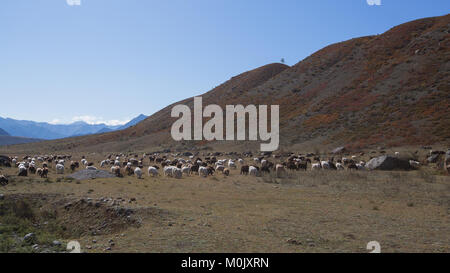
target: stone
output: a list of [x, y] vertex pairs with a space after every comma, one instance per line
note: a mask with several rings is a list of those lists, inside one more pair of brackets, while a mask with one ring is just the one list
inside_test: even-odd
[[27, 234], [23, 237], [23, 241], [26, 243], [30, 244], [34, 242], [36, 239], [36, 235], [33, 233], [29, 233]]
[[339, 147], [333, 150], [332, 153], [335, 154], [339, 154], [345, 152], [346, 148], [345, 150], [345, 147], [341, 146], [342, 147]]
[[366, 165], [366, 167], [370, 170], [382, 170], [386, 171], [395, 170], [408, 170], [412, 169], [408, 161], [394, 157], [386, 155], [378, 157], [377, 157], [370, 160]]

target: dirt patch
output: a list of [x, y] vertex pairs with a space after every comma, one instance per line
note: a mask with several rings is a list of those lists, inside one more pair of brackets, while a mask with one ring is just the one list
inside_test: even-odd
[[103, 178], [111, 178], [115, 177], [114, 175], [106, 171], [102, 170], [82, 170], [68, 176], [68, 178], [70, 178], [78, 180], [85, 180]]

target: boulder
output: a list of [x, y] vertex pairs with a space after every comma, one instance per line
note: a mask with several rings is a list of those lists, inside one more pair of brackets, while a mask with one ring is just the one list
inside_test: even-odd
[[346, 151], [345, 147], [339, 147], [335, 149], [331, 152], [334, 154], [340, 154], [345, 152]]
[[115, 177], [115, 175], [103, 170], [91, 170], [85, 169], [72, 174], [67, 177], [77, 180], [85, 180], [101, 178], [111, 178]]
[[27, 234], [23, 237], [23, 241], [26, 243], [31, 245], [32, 244], [36, 241], [36, 235], [33, 233], [29, 233]]
[[378, 157], [377, 157], [370, 160], [366, 165], [366, 167], [370, 170], [381, 170], [385, 171], [394, 170], [408, 170], [412, 169], [408, 161], [394, 157], [386, 155]]

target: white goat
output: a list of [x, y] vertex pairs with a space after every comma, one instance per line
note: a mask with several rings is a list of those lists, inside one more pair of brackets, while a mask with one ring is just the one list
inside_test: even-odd
[[142, 177], [142, 171], [138, 166], [136, 169], [135, 167], [134, 173], [138, 179], [141, 179]]

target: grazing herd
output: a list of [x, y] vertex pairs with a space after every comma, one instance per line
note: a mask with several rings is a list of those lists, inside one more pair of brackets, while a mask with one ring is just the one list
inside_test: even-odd
[[[312, 153], [302, 155], [293, 153], [276, 155], [267, 152], [255, 157], [251, 152], [241, 154], [233, 153], [209, 153], [202, 156], [189, 153], [180, 154], [158, 153], [144, 154], [140, 157], [136, 154], [111, 154], [97, 164], [99, 169], [109, 169], [116, 177], [133, 176], [141, 179], [146, 168], [148, 176], [153, 177], [164, 176], [179, 179], [185, 176], [193, 176], [206, 177], [218, 174], [229, 176], [233, 170], [237, 170], [239, 165], [241, 175], [247, 175], [259, 177], [265, 174], [273, 173], [278, 177], [282, 177], [289, 171], [305, 171], [309, 170], [316, 171], [324, 170], [337, 171], [361, 171], [368, 170], [367, 163], [359, 158], [363, 157], [365, 153], [344, 157], [331, 156], [325, 159]], [[18, 157], [11, 157], [3, 165], [9, 167], [14, 166], [18, 169], [17, 176], [37, 175], [42, 178], [48, 178], [49, 168], [54, 168], [55, 174], [62, 175], [66, 172], [66, 165], [73, 173], [82, 166], [88, 170], [97, 170], [96, 164], [87, 160], [83, 155], [79, 162], [73, 160], [71, 155], [45, 156], [25, 156], [20, 161]], [[444, 167], [450, 174], [450, 151], [445, 154]], [[409, 165], [414, 169], [420, 168], [422, 163], [415, 160], [409, 160]], [[8, 182], [8, 178], [0, 174], [0, 183], [5, 186]], [[435, 152], [430, 151], [430, 159]], [[396, 152], [395, 157], [400, 156], [400, 152]]]

